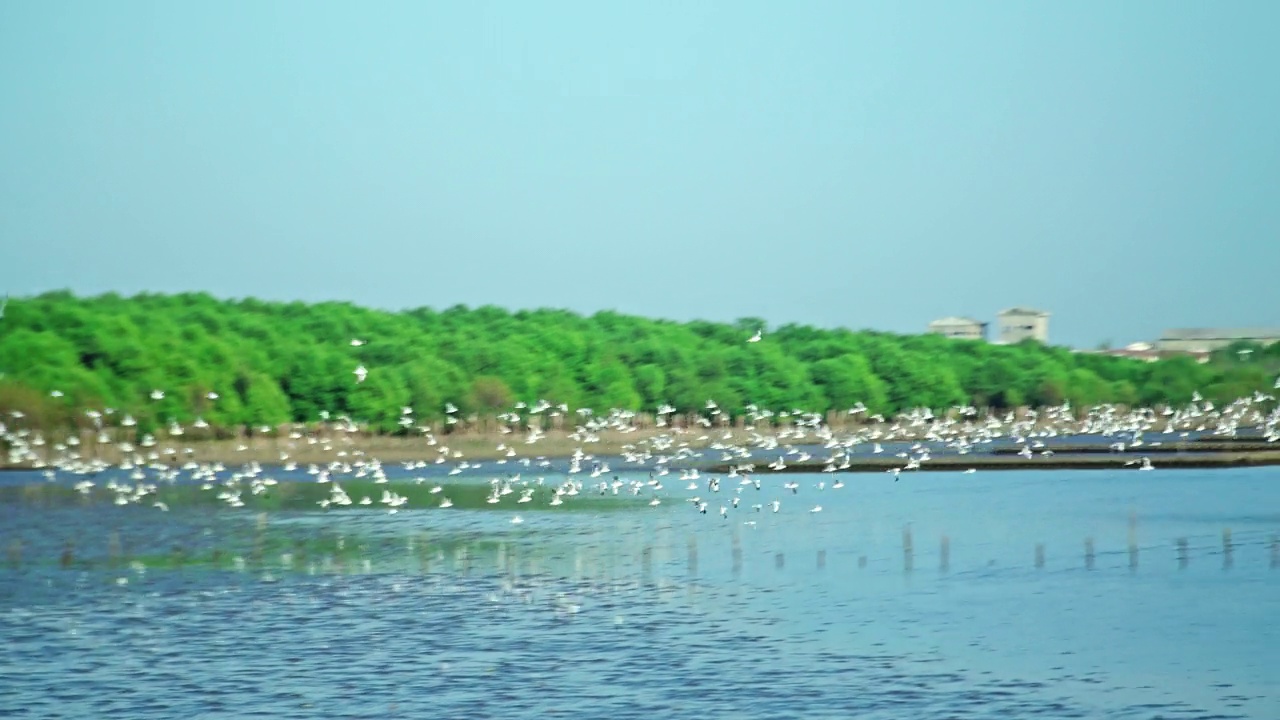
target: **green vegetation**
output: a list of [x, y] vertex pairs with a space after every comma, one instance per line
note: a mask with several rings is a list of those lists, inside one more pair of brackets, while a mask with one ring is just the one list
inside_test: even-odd
[[[936, 336], [910, 336], [786, 325], [767, 333], [761, 343], [745, 342], [764, 323], [753, 318], [727, 323], [661, 321], [604, 312], [587, 317], [560, 310], [510, 312], [494, 307], [384, 312], [341, 303], [269, 303], [256, 300], [224, 301], [202, 294], [77, 297], [64, 291], [10, 301], [0, 324], [0, 412], [21, 410], [33, 425], [70, 423], [83, 409], [112, 407], [136, 417], [142, 430], [173, 419], [184, 424], [199, 416], [218, 428], [316, 421], [324, 411], [348, 415], [382, 432], [401, 432], [402, 407], [413, 407], [418, 422], [442, 419], [446, 402], [457, 404], [463, 415], [508, 411], [515, 402], [544, 399], [577, 408], [653, 410], [663, 402], [692, 413], [712, 399], [733, 415], [752, 403], [771, 410], [841, 411], [861, 401], [872, 413], [967, 404], [998, 409], [1072, 401], [1074, 405], [1186, 403], [1196, 391], [1220, 403], [1270, 387], [1280, 362], [1280, 345], [1244, 353], [1229, 347], [1205, 365], [1186, 356], [1149, 363], [1027, 343], [1015, 346], [952, 341]], [[369, 369], [367, 381], [357, 384], [353, 371], [360, 364]], [[164, 399], [152, 400], [152, 390], [164, 390]]]

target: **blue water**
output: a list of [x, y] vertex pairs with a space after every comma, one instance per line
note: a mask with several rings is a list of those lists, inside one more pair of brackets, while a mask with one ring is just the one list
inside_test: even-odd
[[[1280, 470], [1233, 470], [980, 472], [976, 474], [846, 475], [843, 489], [831, 489], [832, 474], [765, 478], [764, 490], [743, 487], [741, 505], [722, 519], [718, 511], [739, 488], [726, 478], [718, 494], [668, 486], [666, 502], [655, 508], [594, 513], [527, 510], [290, 512], [264, 517], [238, 510], [160, 512], [149, 507], [0, 505], [0, 540], [11, 554], [0, 575], [0, 716], [97, 718], [244, 717], [338, 717], [1145, 718], [1280, 718], [1280, 575], [1272, 539], [1280, 529]], [[146, 561], [177, 546], [204, 557], [213, 547], [243, 558], [243, 566], [158, 568]], [[315, 551], [283, 557], [283, 549], [341, 537], [346, 555]], [[111, 533], [120, 537], [121, 562], [105, 563]], [[69, 539], [79, 561], [64, 569], [57, 558]], [[249, 556], [256, 537], [275, 540], [260, 560]], [[681, 499], [692, 494], [711, 502], [706, 516]], [[778, 498], [778, 514], [749, 508]], [[780, 486], [791, 479], [801, 484], [796, 495]]]

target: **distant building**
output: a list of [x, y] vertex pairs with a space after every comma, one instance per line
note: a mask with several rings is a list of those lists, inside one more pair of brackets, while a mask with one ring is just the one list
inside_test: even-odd
[[1206, 351], [1164, 351], [1160, 350], [1150, 343], [1138, 342], [1119, 349], [1074, 350], [1075, 353], [1096, 354], [1152, 362], [1173, 357], [1190, 357], [1200, 363], [1207, 363], [1210, 359], [1210, 354]]
[[1102, 354], [1118, 357], [1141, 360], [1149, 362], [1154, 362], [1160, 359], [1161, 354], [1151, 343], [1141, 342], [1132, 343], [1121, 349], [1110, 349], [1099, 351]]
[[1037, 310], [1021, 307], [1015, 307], [998, 312], [999, 334], [999, 342], [1005, 344], [1014, 344], [1026, 339], [1032, 339], [1048, 344], [1048, 327], [1049, 313]]
[[962, 339], [983, 340], [987, 339], [987, 330], [988, 324], [971, 318], [963, 317], [946, 317], [931, 322], [928, 326], [928, 333], [943, 335], [950, 338]]
[[1164, 331], [1157, 344], [1160, 350], [1166, 352], [1182, 352], [1205, 353], [1222, 348], [1237, 342], [1250, 342], [1267, 345], [1280, 341], [1280, 328], [1248, 328], [1236, 329], [1214, 328], [1193, 328], [1191, 329], [1172, 329]]

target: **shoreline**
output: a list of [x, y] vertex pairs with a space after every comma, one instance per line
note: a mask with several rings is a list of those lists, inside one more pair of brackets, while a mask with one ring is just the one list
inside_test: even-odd
[[[1025, 458], [1016, 455], [956, 456], [935, 457], [920, 464], [919, 468], [904, 470], [905, 462], [900, 458], [861, 458], [851, 461], [849, 467], [837, 471], [843, 473], [890, 472], [897, 467], [902, 473], [919, 472], [961, 472], [968, 470], [1140, 470], [1142, 453], [1123, 454], [1113, 452], [1108, 457], [1041, 457]], [[1190, 469], [1275, 466], [1280, 464], [1280, 449], [1266, 452], [1196, 452], [1152, 459], [1153, 469]], [[766, 473], [822, 473], [826, 463], [806, 462], [786, 465], [783, 469], [765, 469]], [[726, 473], [734, 466], [719, 464], [707, 471]]]
[[[907, 461], [897, 457], [854, 458], [844, 467], [829, 473], [824, 472], [827, 462], [788, 463], [783, 469], [768, 468], [763, 457], [759, 462], [730, 464], [716, 461], [689, 464], [705, 473], [728, 474], [735, 469], [738, 474], [784, 474], [803, 473], [822, 474], [891, 472], [896, 469], [903, 473], [917, 472], [962, 472], [968, 470], [1140, 470], [1143, 456], [1149, 459], [1154, 469], [1199, 469], [1280, 466], [1280, 449], [1267, 451], [1151, 453], [1086, 452], [1074, 457], [1053, 456], [1025, 458], [1013, 452], [980, 455], [947, 455], [934, 457], [909, 470], [905, 466]], [[223, 464], [229, 467], [255, 462], [265, 468], [281, 468], [286, 463], [279, 460], [258, 460], [242, 458], [222, 460], [205, 457], [197, 461]], [[44, 469], [29, 465], [0, 464], [0, 473], [33, 472]], [[421, 460], [421, 456], [389, 459], [378, 455], [378, 461], [385, 465]], [[449, 461], [445, 466], [464, 460], [492, 463], [494, 459], [471, 456]], [[555, 461], [567, 461], [571, 455], [539, 455], [537, 457]], [[614, 475], [647, 469], [641, 468], [618, 468]], [[590, 454], [597, 457], [617, 457], [616, 453], [599, 452]], [[313, 464], [299, 460], [298, 465]]]
[[[617, 456], [639, 444], [653, 439], [658, 433], [651, 430], [632, 432], [609, 431], [597, 433], [598, 440], [585, 442], [572, 438], [570, 432], [550, 431], [535, 444], [527, 444], [523, 433], [467, 433], [439, 436], [434, 442], [424, 437], [333, 434], [320, 437], [259, 436], [240, 439], [201, 439], [184, 443], [169, 439], [134, 452], [145, 457], [154, 452], [160, 457], [152, 461], [179, 465], [192, 461], [203, 463], [221, 463], [228, 466], [256, 463], [266, 466], [277, 466], [289, 463], [325, 465], [334, 461], [376, 460], [384, 465], [424, 461], [431, 465], [447, 454], [446, 464], [468, 461], [491, 462], [505, 458], [515, 462], [521, 459], [569, 459], [579, 448], [586, 455]], [[127, 458], [116, 443], [91, 443], [87, 438], [81, 442], [82, 462], [99, 460], [117, 466]], [[0, 451], [0, 472], [32, 470], [30, 463], [14, 464]], [[691, 446], [702, 448], [706, 444], [695, 436], [687, 439]], [[43, 460], [48, 464], [52, 454], [46, 449]]]
[[[1199, 455], [1215, 453], [1257, 453], [1280, 452], [1280, 443], [1269, 443], [1264, 441], [1244, 440], [1225, 442], [1218, 440], [1203, 440], [1187, 442], [1131, 446], [1126, 445], [1125, 451], [1118, 451], [1106, 445], [1062, 444], [1033, 448], [1036, 456], [1047, 449], [1056, 454], [1072, 455], [1077, 454], [1100, 455], [1105, 454], [1121, 456], [1166, 455], [1176, 454]], [[1017, 455], [1023, 448], [1019, 446], [993, 448], [984, 454], [998, 456]]]
[[[137, 448], [133, 455], [173, 467], [192, 462], [240, 466], [253, 463], [272, 468], [292, 462], [301, 466], [376, 461], [384, 465], [419, 463], [452, 467], [463, 462], [494, 463], [505, 459], [516, 466], [524, 460], [566, 461], [580, 451], [587, 458], [617, 458], [633, 450], [660, 453], [650, 444], [660, 436], [670, 441], [661, 453], [670, 456], [680, 447], [711, 455], [717, 442], [745, 442], [750, 430], [730, 430], [732, 440], [713, 432], [648, 428], [628, 432], [611, 430], [594, 433], [590, 442], [567, 431], [551, 431], [531, 445], [522, 433], [462, 433], [429, 438], [336, 433], [318, 437], [262, 436], [225, 440], [201, 439], [182, 444], [172, 437], [151, 447]], [[1104, 442], [1064, 442], [1036, 447], [1031, 458], [1020, 455], [1024, 445], [1003, 437], [999, 446], [964, 455], [944, 453], [921, 464], [920, 471], [1044, 469], [1134, 469], [1144, 455], [1158, 468], [1206, 468], [1280, 465], [1280, 442], [1268, 442], [1260, 436], [1166, 440], [1117, 451]], [[771, 459], [762, 457], [731, 464], [719, 459], [714, 457], [687, 458], [682, 462], [709, 472], [727, 473], [731, 468], [753, 465], [756, 473], [797, 472], [823, 472], [827, 460], [811, 459], [801, 463], [790, 463], [781, 471], [766, 468]], [[100, 462], [117, 467], [126, 459], [116, 443], [98, 443], [85, 436], [79, 447], [80, 463]], [[853, 457], [841, 472], [872, 472], [905, 469], [907, 459], [888, 454]], [[0, 473], [38, 470], [31, 462], [11, 463], [6, 455], [0, 454]], [[47, 468], [61, 454], [46, 445], [41, 458]], [[919, 439], [906, 437], [887, 442], [913, 442]]]

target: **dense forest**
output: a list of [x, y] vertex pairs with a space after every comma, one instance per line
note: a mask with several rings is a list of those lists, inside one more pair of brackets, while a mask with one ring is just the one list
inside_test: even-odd
[[[963, 404], [992, 408], [1070, 403], [1080, 407], [1104, 402], [1127, 404], [1187, 403], [1195, 391], [1218, 403], [1270, 388], [1280, 362], [1280, 346], [1224, 349], [1205, 365], [1183, 356], [1150, 363], [1028, 343], [1008, 347], [939, 337], [786, 325], [765, 332], [761, 342], [747, 341], [764, 323], [751, 317], [732, 323], [663, 321], [605, 312], [584, 316], [561, 310], [508, 311], [495, 307], [379, 311], [336, 302], [313, 304], [216, 299], [206, 294], [77, 297], [65, 291], [9, 300], [0, 320], [0, 413], [20, 412], [44, 423], [68, 421], [85, 409], [113, 407], [147, 425], [201, 418], [218, 427], [318, 420], [322, 412], [346, 414], [381, 431], [397, 432], [405, 406], [420, 420], [439, 420], [450, 402], [463, 414], [499, 411], [541, 399], [577, 407], [653, 410], [665, 402], [682, 411], [700, 411], [710, 399], [735, 415], [751, 404], [774, 410], [838, 411], [863, 403], [872, 413]], [[357, 382], [356, 368], [367, 368], [367, 379]]]

